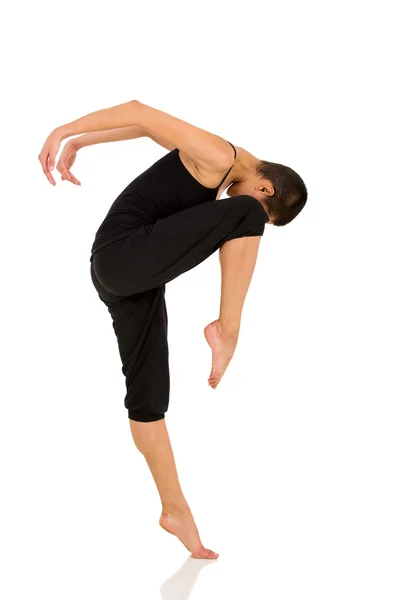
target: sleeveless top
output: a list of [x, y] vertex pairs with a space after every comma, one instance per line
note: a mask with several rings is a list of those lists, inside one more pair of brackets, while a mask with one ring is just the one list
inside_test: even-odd
[[[95, 235], [95, 239], [92, 245], [90, 262], [94, 253], [111, 243], [128, 237], [136, 227], [153, 224], [159, 219], [170, 216], [175, 213], [201, 203], [216, 200], [219, 189], [233, 167], [233, 164], [216, 188], [209, 188], [203, 185], [186, 169], [179, 156], [179, 149], [176, 148], [165, 155], [137, 177], [122, 191], [113, 203]], [[229, 142], [234, 150], [234, 156], [236, 159], [236, 148]]]

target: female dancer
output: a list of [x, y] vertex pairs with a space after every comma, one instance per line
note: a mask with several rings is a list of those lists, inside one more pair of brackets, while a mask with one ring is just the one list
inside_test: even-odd
[[[148, 137], [170, 151], [132, 181], [115, 200], [98, 230], [91, 249], [90, 264], [92, 282], [101, 300], [107, 307], [112, 318], [126, 381], [126, 404], [133, 441], [145, 458], [153, 476], [161, 499], [162, 511], [159, 522], [165, 530], [177, 536], [194, 557], [214, 559], [219, 555], [203, 546], [190, 509], [181, 488], [164, 417], [168, 407], [170, 389], [165, 296], [165, 284], [199, 264], [218, 249], [221, 268], [221, 293], [219, 317], [204, 328], [204, 335], [212, 351], [212, 369], [207, 383], [216, 390], [237, 346], [243, 306], [255, 266], [259, 245], [266, 223], [280, 226], [289, 223], [306, 204], [307, 190], [302, 178], [289, 167], [258, 159], [245, 149], [237, 147], [222, 138], [135, 100], [117, 106], [96, 111], [55, 129], [48, 137], [38, 157], [46, 176], [51, 184], [56, 185], [52, 173], [62, 140], [78, 134], [82, 135], [67, 142], [56, 165], [62, 179], [81, 185], [70, 171], [79, 148], [93, 144], [144, 137]], [[229, 198], [219, 199], [226, 188]]]

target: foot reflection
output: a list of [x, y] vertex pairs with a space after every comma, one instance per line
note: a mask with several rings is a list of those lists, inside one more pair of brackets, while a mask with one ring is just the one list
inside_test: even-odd
[[160, 589], [162, 600], [187, 600], [189, 597], [194, 587], [201, 570], [207, 565], [218, 562], [218, 560], [202, 559], [196, 559], [190, 556], [189, 556], [175, 574], [165, 580]]

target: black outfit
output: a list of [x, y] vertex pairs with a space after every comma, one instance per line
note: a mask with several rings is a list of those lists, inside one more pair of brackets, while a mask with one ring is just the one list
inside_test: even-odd
[[115, 200], [96, 234], [90, 258], [92, 283], [111, 315], [122, 362], [122, 371], [126, 379], [126, 394], [124, 402], [130, 419], [147, 422], [162, 419], [168, 409], [170, 385], [168, 358], [167, 326], [168, 322], [165, 301], [165, 284], [205, 260], [226, 241], [237, 237], [263, 235], [268, 216], [260, 202], [252, 196], [244, 195], [216, 200], [217, 194], [230, 169], [217, 188], [207, 188], [194, 178], [182, 163], [178, 149], [174, 149], [133, 180]]

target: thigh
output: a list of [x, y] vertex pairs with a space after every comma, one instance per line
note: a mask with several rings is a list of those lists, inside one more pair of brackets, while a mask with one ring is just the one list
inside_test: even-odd
[[127, 297], [120, 297], [112, 294], [103, 288], [96, 275], [92, 266], [91, 268], [92, 280], [100, 298], [107, 307], [112, 319], [112, 324], [117, 340], [119, 352], [122, 364], [122, 372], [125, 377], [126, 389], [124, 404], [128, 411], [129, 418], [140, 421], [154, 421], [163, 417], [168, 408], [170, 385], [168, 357], [167, 327], [168, 321], [165, 300], [165, 285]]
[[115, 294], [123, 297], [155, 288], [163, 285], [202, 262], [218, 249], [224, 242], [237, 237], [263, 235], [267, 216], [260, 202], [251, 196], [244, 195], [200, 204], [135, 230], [132, 235], [99, 251], [92, 259], [98, 278], [107, 289]]

